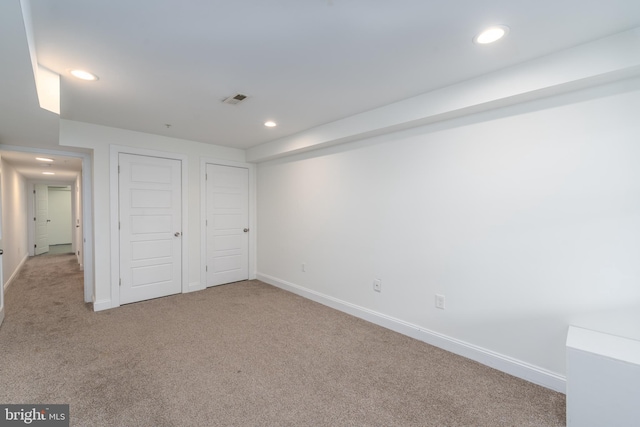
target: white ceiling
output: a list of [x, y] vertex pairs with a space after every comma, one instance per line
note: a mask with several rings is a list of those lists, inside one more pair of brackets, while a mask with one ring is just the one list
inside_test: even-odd
[[[248, 148], [365, 111], [612, 34], [640, 26], [640, 0], [543, 0], [529, 1], [495, 0], [480, 1], [390, 0], [134, 0], [85, 1], [77, 0], [30, 0], [38, 63], [61, 75], [61, 118], [239, 148]], [[0, 1], [0, 55], [4, 60], [0, 72], [4, 95], [0, 99], [0, 143], [44, 147], [57, 145], [58, 117], [38, 108], [19, 0]], [[471, 40], [481, 29], [493, 24], [507, 24], [511, 29], [509, 36], [493, 45], [477, 46]], [[101, 77], [97, 82], [80, 82], [67, 74], [70, 68], [85, 68]], [[250, 95], [247, 100], [237, 106], [222, 104], [223, 99], [238, 92]], [[276, 120], [278, 128], [267, 128], [262, 125], [266, 119]]]
[[[82, 170], [82, 159], [78, 158], [47, 154], [48, 153], [7, 151], [0, 151], [0, 155], [2, 159], [8, 162], [26, 178], [35, 181], [60, 182], [73, 182]], [[47, 162], [37, 161], [35, 157], [49, 158], [54, 162]], [[56, 175], [43, 175], [43, 172], [51, 172]]]

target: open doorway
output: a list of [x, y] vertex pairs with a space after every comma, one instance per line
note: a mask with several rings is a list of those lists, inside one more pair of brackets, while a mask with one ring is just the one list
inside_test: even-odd
[[27, 205], [27, 214], [29, 221], [28, 230], [28, 252], [29, 256], [58, 253], [71, 253], [75, 255], [80, 268], [84, 268], [83, 262], [84, 242], [82, 229], [83, 219], [82, 209], [81, 172], [80, 171], [73, 181], [43, 181], [39, 179], [27, 181], [27, 190], [29, 194], [29, 199]]
[[74, 224], [79, 228], [80, 218], [73, 218], [78, 214], [73, 208], [72, 185], [58, 185], [34, 184], [33, 194], [34, 218], [33, 225], [34, 245], [34, 255], [51, 254], [73, 254], [82, 252], [75, 249], [77, 239], [74, 238]]
[[5, 249], [2, 259], [5, 289], [10, 285], [12, 280], [29, 257], [35, 255], [35, 235], [36, 203], [34, 191], [37, 185], [44, 189], [47, 201], [46, 207], [52, 206], [52, 210], [41, 217], [45, 223], [49, 247], [46, 253], [53, 251], [61, 251], [74, 257], [84, 274], [84, 302], [91, 302], [93, 298], [93, 266], [83, 261], [92, 259], [91, 207], [90, 202], [91, 198], [90, 185], [91, 168], [89, 155], [82, 153], [72, 153], [17, 147], [0, 147], [0, 160], [2, 199], [1, 205], [2, 219], [2, 238], [0, 247]]

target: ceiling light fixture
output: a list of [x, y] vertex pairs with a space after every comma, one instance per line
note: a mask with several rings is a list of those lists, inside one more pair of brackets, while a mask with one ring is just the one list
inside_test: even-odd
[[55, 175], [55, 173], [53, 172], [42, 172], [43, 175]]
[[264, 126], [269, 127], [274, 127], [278, 125], [275, 122], [271, 121], [266, 121], [264, 124]]
[[485, 30], [479, 34], [473, 39], [474, 43], [479, 44], [487, 44], [492, 43], [500, 39], [509, 33], [509, 27], [502, 25], [497, 25], [489, 28]]
[[36, 160], [44, 162], [52, 162], [55, 160], [48, 158], [40, 157], [36, 157]]
[[70, 71], [70, 74], [79, 79], [87, 81], [94, 81], [98, 80], [98, 76], [86, 71], [77, 69], [75, 69]]

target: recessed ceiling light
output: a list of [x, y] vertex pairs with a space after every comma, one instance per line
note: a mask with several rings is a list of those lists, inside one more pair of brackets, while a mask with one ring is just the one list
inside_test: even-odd
[[274, 127], [278, 125], [275, 122], [271, 121], [266, 121], [264, 124], [264, 126], [269, 127]]
[[53, 172], [42, 172], [42, 174], [47, 175], [55, 175], [55, 173]]
[[36, 157], [36, 160], [44, 162], [52, 162], [55, 160], [48, 158], [40, 157]]
[[485, 30], [479, 34], [473, 39], [475, 44], [487, 44], [492, 43], [500, 39], [509, 33], [509, 27], [502, 25], [497, 25], [489, 28]]
[[86, 71], [77, 69], [75, 69], [70, 71], [70, 75], [71, 73], [74, 77], [87, 81], [94, 81], [98, 80], [98, 76]]

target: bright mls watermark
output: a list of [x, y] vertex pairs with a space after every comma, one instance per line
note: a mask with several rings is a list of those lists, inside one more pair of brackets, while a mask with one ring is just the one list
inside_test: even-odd
[[0, 427], [30, 426], [45, 427], [69, 427], [69, 404], [0, 404]]

